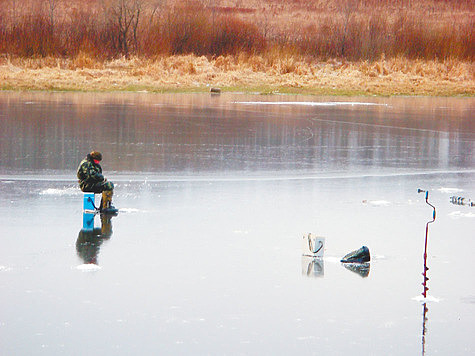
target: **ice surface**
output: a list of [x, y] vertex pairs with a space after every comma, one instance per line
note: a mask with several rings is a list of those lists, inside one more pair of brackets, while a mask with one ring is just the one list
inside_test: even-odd
[[[428, 355], [474, 354], [472, 303], [475, 289], [471, 276], [474, 267], [473, 208], [450, 204], [445, 188], [461, 189], [468, 198], [475, 196], [473, 98], [359, 98], [353, 103], [339, 104], [353, 99], [277, 96], [200, 95], [0, 92], [0, 244], [0, 264], [2, 353], [9, 355], [34, 355], [44, 353], [41, 346], [48, 345], [48, 355], [212, 354], [353, 355], [420, 355], [422, 330], [422, 308], [410, 298], [423, 292], [423, 260], [426, 225], [433, 215], [417, 188], [427, 189], [437, 210], [437, 220], [429, 226], [427, 261], [430, 292], [445, 300], [426, 310]], [[110, 219], [96, 215], [93, 229], [83, 228], [82, 197], [75, 176], [77, 164], [93, 147], [102, 150], [104, 175], [116, 184], [113, 201], [122, 212]], [[374, 255], [369, 275], [341, 266], [341, 257], [364, 244]], [[301, 234], [310, 231], [325, 237], [325, 258], [315, 261], [302, 259]], [[275, 105], [240, 105], [233, 102], [252, 102], [278, 99]], [[42, 105], [22, 105], [29, 100]], [[310, 104], [291, 104], [304, 99]]]

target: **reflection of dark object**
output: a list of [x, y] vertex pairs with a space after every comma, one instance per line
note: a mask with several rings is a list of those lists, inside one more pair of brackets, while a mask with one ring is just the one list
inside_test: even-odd
[[425, 302], [423, 305], [423, 321], [422, 340], [422, 356], [426, 355], [425, 354], [425, 342], [427, 327], [426, 328], [426, 323], [428, 320], [427, 314], [428, 312], [428, 308]]
[[84, 214], [83, 223], [87, 223], [87, 226], [83, 226], [79, 233], [76, 243], [76, 250], [79, 257], [83, 260], [85, 264], [97, 264], [97, 258], [103, 241], [109, 239], [112, 235], [112, 230], [111, 217], [107, 215], [101, 215], [101, 228], [94, 228], [94, 223], [92, 218], [92, 226], [91, 224], [90, 215], [95, 216], [91, 214]]
[[346, 263], [342, 265], [347, 269], [358, 274], [359, 275], [364, 278], [368, 277], [370, 270], [370, 263]]
[[341, 262], [346, 263], [360, 263], [369, 262], [370, 260], [370, 254], [369, 249], [365, 246], [363, 246], [359, 249], [351, 252], [344, 256], [341, 260]]
[[453, 204], [457, 205], [461, 205], [473, 207], [475, 206], [475, 202], [471, 201], [471, 199], [467, 199], [463, 197], [452, 196], [451, 198], [450, 196], [450, 202]]

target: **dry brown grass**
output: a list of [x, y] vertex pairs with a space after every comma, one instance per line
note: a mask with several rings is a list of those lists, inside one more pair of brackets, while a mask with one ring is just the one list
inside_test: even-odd
[[408, 60], [404, 58], [382, 59], [377, 61], [343, 62], [334, 60], [321, 62], [309, 58], [277, 55], [273, 56], [246, 55], [234, 56], [221, 56], [212, 60], [202, 56], [187, 55], [177, 56], [163, 56], [152, 60], [135, 57], [128, 59], [123, 58], [102, 62], [96, 62], [84, 55], [74, 59], [59, 59], [50, 57], [38, 59], [0, 59], [0, 75], [1, 89], [70, 90], [90, 90], [107, 91], [111, 90], [184, 91], [207, 91], [212, 87], [220, 87], [224, 90], [243, 91], [312, 93], [318, 94], [373, 95], [475, 95], [475, 66], [472, 62], [450, 60], [444, 61]]

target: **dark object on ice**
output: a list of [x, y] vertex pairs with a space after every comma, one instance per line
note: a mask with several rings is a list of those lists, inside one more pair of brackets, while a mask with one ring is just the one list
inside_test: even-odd
[[347, 263], [343, 264], [344, 267], [349, 270], [359, 275], [363, 278], [364, 278], [368, 277], [370, 270], [370, 263], [366, 262], [367, 263]]
[[370, 260], [370, 254], [369, 249], [365, 246], [363, 246], [359, 249], [351, 252], [346, 255], [342, 258], [341, 262], [346, 263], [360, 263], [369, 262]]

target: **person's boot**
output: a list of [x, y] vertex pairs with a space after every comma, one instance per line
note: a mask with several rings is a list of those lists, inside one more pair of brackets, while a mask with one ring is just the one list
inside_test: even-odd
[[112, 201], [113, 191], [107, 191], [103, 191], [102, 194], [101, 204], [100, 211], [103, 214], [116, 214], [118, 213], [118, 209], [111, 205]]

